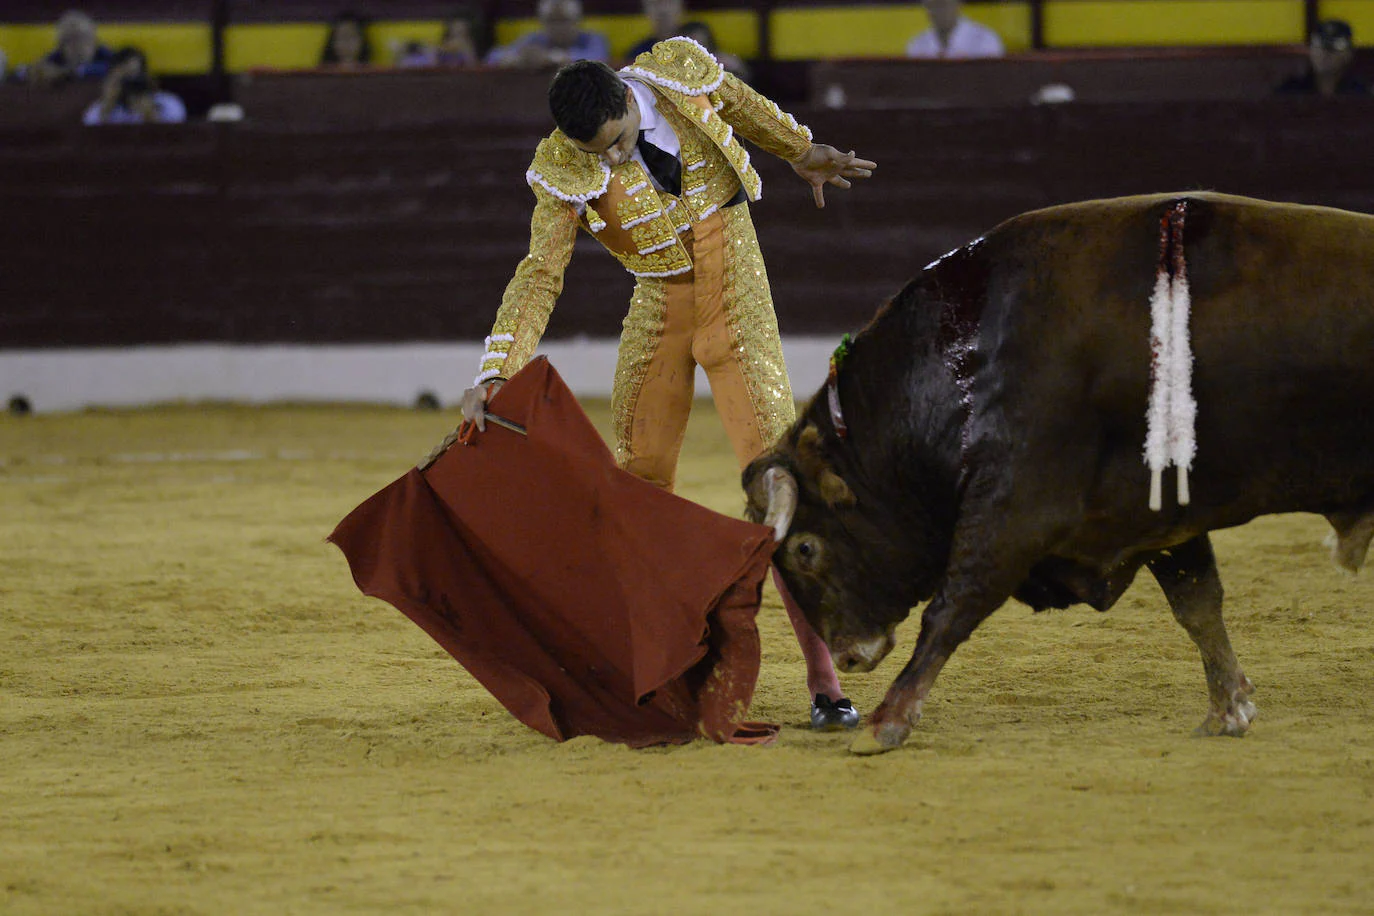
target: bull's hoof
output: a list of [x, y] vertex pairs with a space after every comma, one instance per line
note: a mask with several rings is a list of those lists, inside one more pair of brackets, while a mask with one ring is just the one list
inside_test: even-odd
[[849, 748], [850, 752], [856, 755], [865, 756], [880, 754], [896, 749], [902, 745], [912, 730], [910, 726], [903, 723], [884, 722], [863, 730], [856, 736]]
[[1237, 691], [1228, 709], [1223, 712], [1213, 710], [1193, 734], [1200, 737], [1214, 737], [1218, 736], [1243, 737], [1247, 732], [1251, 724], [1257, 716], [1257, 708], [1253, 702], [1248, 699], [1248, 692]]

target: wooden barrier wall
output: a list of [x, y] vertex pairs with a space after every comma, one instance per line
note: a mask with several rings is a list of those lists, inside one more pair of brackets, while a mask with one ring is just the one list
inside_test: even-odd
[[[265, 76], [242, 88], [249, 119], [241, 123], [93, 129], [23, 119], [18, 95], [0, 99], [0, 348], [183, 342], [345, 342], [476, 339], [485, 334], [510, 272], [525, 251], [532, 198], [522, 179], [533, 146], [546, 130], [537, 81], [494, 82], [487, 72], [354, 78]], [[822, 212], [785, 164], [757, 154], [766, 194], [754, 211], [784, 332], [836, 333], [854, 328], [929, 260], [1027, 209], [1090, 197], [1202, 188], [1374, 212], [1374, 100], [1265, 99], [1256, 101], [1108, 102], [1042, 106], [798, 110], [820, 137], [880, 161], [878, 177], [850, 192], [832, 192]], [[550, 336], [615, 336], [629, 295], [631, 279], [592, 239], [582, 238]], [[26, 100], [61, 107], [61, 96]]]
[[[871, 109], [1006, 105], [1025, 106], [1041, 88], [1051, 85], [1069, 86], [1078, 102], [1125, 102], [1219, 100], [1264, 100], [1285, 77], [1303, 71], [1308, 57], [1304, 49], [1284, 47], [1227, 48], [1077, 52], [1045, 52], [1013, 58], [929, 61], [894, 60], [876, 61], [818, 61], [810, 67], [810, 100], [814, 106]], [[1362, 67], [1374, 61], [1360, 60]]]

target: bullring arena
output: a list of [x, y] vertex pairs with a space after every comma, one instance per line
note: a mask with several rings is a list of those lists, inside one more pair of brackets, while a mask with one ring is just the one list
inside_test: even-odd
[[[0, 914], [482, 913], [1356, 914], [1374, 912], [1374, 583], [1331, 562], [1320, 516], [1272, 516], [1214, 534], [1231, 638], [1256, 691], [1259, 718], [1244, 739], [1192, 738], [1208, 707], [1199, 654], [1147, 574], [1108, 613], [1004, 606], [950, 660], [907, 744], [876, 758], [849, 754], [850, 734], [809, 730], [803, 659], [771, 583], [757, 618], [764, 653], [750, 717], [783, 726], [773, 745], [630, 748], [585, 736], [559, 744], [519, 723], [445, 651], [390, 605], [360, 595], [328, 533], [358, 503], [408, 470], [451, 430], [505, 282], [528, 237], [529, 196], [520, 176], [547, 123], [541, 96], [549, 74], [430, 70], [321, 74], [270, 42], [316, 33], [333, 8], [302, 2], [277, 23], [249, 10], [227, 58], [179, 61], [176, 43], [212, 27], [147, 5], [149, 23], [123, 23], [124, 34], [160, 36], [165, 84], [214, 96], [193, 72], [213, 66], [249, 117], [85, 133], [70, 116], [90, 101], [75, 88], [0, 87], [0, 393], [13, 400], [0, 432]], [[756, 155], [768, 193], [754, 211], [798, 398], [817, 390], [831, 348], [931, 259], [1024, 210], [1072, 200], [1193, 187], [1373, 212], [1374, 99], [1276, 101], [1257, 90], [1303, 62], [1303, 3], [1276, 25], [1242, 10], [1245, 45], [1161, 26], [1141, 49], [1122, 31], [1087, 37], [1017, 28], [1016, 2], [969, 7], [1009, 33], [1007, 60], [924, 65], [822, 44], [808, 4], [700, 4], [803, 122], [881, 163], [877, 176], [817, 209], [783, 163]], [[609, 369], [631, 282], [619, 266], [584, 239], [544, 347], [605, 439], [610, 437]], [[733, 517], [744, 509], [737, 463], [710, 401], [696, 401], [679, 469], [677, 494]], [[841, 681], [861, 712], [875, 708], [917, 639], [909, 620], [891, 659]], [[0, 24], [0, 43], [53, 16], [34, 1]], [[1073, 105], [1028, 105], [1033, 90], [1054, 81], [1077, 88]], [[635, 31], [637, 4], [607, 2], [598, 26]], [[1313, 13], [1350, 16], [1367, 43], [1374, 25], [1349, 3], [1311, 3]], [[733, 7], [774, 15], [768, 48]], [[874, 3], [864, 16], [890, 11], [920, 25], [919, 8]], [[417, 2], [405, 18], [430, 19], [438, 7]], [[534, 4], [504, 4], [519, 23]], [[252, 61], [256, 41], [279, 57]]]
[[[0, 535], [7, 546], [0, 667], [4, 679], [0, 891], [5, 913], [505, 912], [1364, 913], [1374, 898], [1374, 735], [1367, 727], [1374, 688], [1373, 584], [1336, 569], [1321, 546], [1326, 523], [1311, 517], [1270, 518], [1216, 536], [1233, 640], [1256, 685], [1260, 717], [1245, 739], [1192, 739], [1207, 705], [1198, 654], [1146, 576], [1106, 615], [1082, 608], [1036, 615], [1015, 604], [997, 613], [949, 663], [923, 721], [903, 749], [874, 759], [848, 755], [848, 735], [809, 732], [799, 652], [771, 586], [759, 618], [764, 654], [752, 715], [785, 726], [774, 747], [692, 746], [634, 751], [587, 736], [560, 745], [518, 723], [421, 631], [389, 606], [357, 595], [340, 554], [322, 539], [344, 513], [427, 451], [457, 416], [368, 407], [182, 408], [6, 418]], [[710, 409], [693, 415], [681, 494], [732, 515], [742, 507], [729, 448]], [[907, 624], [893, 660], [843, 683], [861, 709], [875, 706], [916, 636]], [[609, 410], [593, 400], [591, 415], [605, 430]]]

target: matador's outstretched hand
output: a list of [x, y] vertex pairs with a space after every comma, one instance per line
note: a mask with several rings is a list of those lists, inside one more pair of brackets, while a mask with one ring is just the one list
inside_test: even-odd
[[824, 208], [823, 188], [827, 183], [843, 189], [851, 187], [850, 178], [869, 178], [877, 164], [872, 161], [857, 158], [854, 151], [843, 153], [829, 145], [813, 143], [804, 155], [790, 164], [795, 172], [812, 187], [817, 208]]

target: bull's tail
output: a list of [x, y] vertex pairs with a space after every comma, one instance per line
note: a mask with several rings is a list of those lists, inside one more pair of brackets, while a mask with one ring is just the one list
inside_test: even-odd
[[1183, 237], [1188, 201], [1180, 199], [1160, 218], [1159, 255], [1155, 286], [1151, 299], [1151, 375], [1144, 460], [1151, 469], [1150, 509], [1158, 512], [1162, 507], [1162, 474], [1171, 464], [1177, 468], [1177, 499], [1179, 506], [1190, 503], [1188, 474], [1196, 448], [1195, 431], [1196, 405], [1191, 386], [1192, 354], [1189, 333], [1190, 300]]

